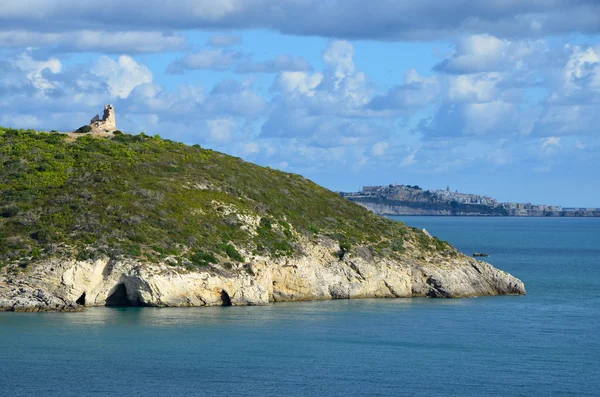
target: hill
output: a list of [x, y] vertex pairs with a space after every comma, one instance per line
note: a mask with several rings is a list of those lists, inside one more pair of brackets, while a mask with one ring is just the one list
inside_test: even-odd
[[[157, 136], [117, 134], [111, 139], [84, 135], [74, 140], [62, 134], [0, 128], [0, 306], [7, 310], [79, 310], [83, 305], [132, 304], [159, 306], [188, 306], [222, 304], [263, 304], [270, 301], [375, 296], [456, 296], [525, 292], [521, 282], [507, 275], [499, 284], [497, 269], [462, 255], [449, 244], [403, 224], [380, 217], [301, 176], [261, 167], [215, 151], [165, 140]], [[443, 273], [466, 266], [474, 272], [470, 288], [458, 288], [443, 280]], [[419, 270], [419, 282], [412, 272]]]

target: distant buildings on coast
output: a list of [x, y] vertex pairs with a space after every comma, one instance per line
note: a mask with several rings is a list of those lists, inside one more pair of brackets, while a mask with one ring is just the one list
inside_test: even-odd
[[397, 215], [429, 214], [434, 215], [479, 215], [530, 216], [600, 216], [600, 208], [575, 208], [571, 207], [565, 208], [555, 205], [539, 205], [528, 203], [500, 202], [492, 197], [483, 195], [453, 192], [448, 187], [444, 190], [423, 190], [419, 186], [401, 185], [395, 184], [375, 186], [363, 186], [360, 192], [340, 193], [345, 197], [362, 205], [378, 213], [389, 213]]

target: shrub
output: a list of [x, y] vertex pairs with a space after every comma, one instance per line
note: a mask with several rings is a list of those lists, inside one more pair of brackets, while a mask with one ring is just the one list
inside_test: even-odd
[[206, 267], [210, 265], [211, 264], [215, 264], [218, 262], [217, 261], [213, 254], [209, 253], [205, 253], [204, 251], [199, 250], [190, 257], [190, 261], [195, 265], [201, 267]]
[[267, 230], [271, 230], [272, 228], [272, 223], [270, 219], [266, 217], [262, 217], [260, 220], [260, 225], [259, 227]]
[[391, 241], [390, 248], [393, 250], [391, 251], [397, 252], [399, 253], [404, 252], [404, 241], [400, 238], [399, 238]]
[[227, 244], [225, 247], [225, 252], [230, 259], [240, 262], [244, 262], [244, 259], [234, 246]]
[[119, 130], [117, 130], [113, 131], [113, 134], [116, 135], [121, 135], [125, 134], [123, 132]]
[[30, 237], [35, 240], [41, 243], [45, 243], [49, 242], [51, 238], [51, 234], [47, 231], [42, 229], [31, 233]]
[[347, 252], [350, 250], [351, 246], [350, 242], [346, 241], [348, 240], [344, 240], [339, 242], [341, 250]]
[[0, 209], [0, 216], [5, 217], [3, 218], [8, 218], [16, 216], [20, 211], [18, 207], [16, 206], [10, 206]]
[[92, 127], [90, 125], [86, 125], [81, 127], [76, 130], [75, 129], [75, 133], [79, 133], [83, 134], [84, 133], [88, 133], [92, 131]]

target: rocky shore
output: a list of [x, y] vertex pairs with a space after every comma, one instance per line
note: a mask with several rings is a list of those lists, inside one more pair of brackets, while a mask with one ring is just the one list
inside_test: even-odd
[[518, 279], [488, 264], [453, 251], [445, 253], [434, 252], [416, 255], [407, 254], [402, 260], [378, 259], [371, 255], [368, 250], [359, 248], [340, 259], [333, 254], [341, 248], [333, 241], [323, 241], [318, 244], [305, 243], [303, 247], [304, 254], [290, 258], [273, 259], [265, 257], [254, 256], [245, 264], [232, 269], [213, 267], [204, 271], [187, 271], [164, 263], [156, 264], [127, 259], [118, 260], [105, 258], [92, 261], [79, 261], [72, 259], [54, 259], [41, 262], [26, 271], [13, 267], [4, 268], [0, 274], [0, 311], [79, 311], [91, 306], [119, 305], [126, 306], [179, 307], [233, 305], [266, 305], [272, 302], [337, 299], [426, 297], [441, 298], [455, 298], [490, 295], [525, 294], [524, 284]]

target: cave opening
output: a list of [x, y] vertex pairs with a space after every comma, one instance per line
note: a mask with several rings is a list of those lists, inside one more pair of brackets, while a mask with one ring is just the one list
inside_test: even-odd
[[232, 306], [232, 303], [229, 294], [224, 290], [222, 290], [221, 293], [222, 306]]
[[76, 300], [76, 304], [80, 305], [85, 306], [86, 302], [86, 292], [82, 292], [84, 293]]
[[116, 286], [113, 291], [106, 300], [105, 306], [139, 306], [140, 304], [139, 300], [130, 300], [127, 293], [127, 289], [125, 284], [121, 283]]

